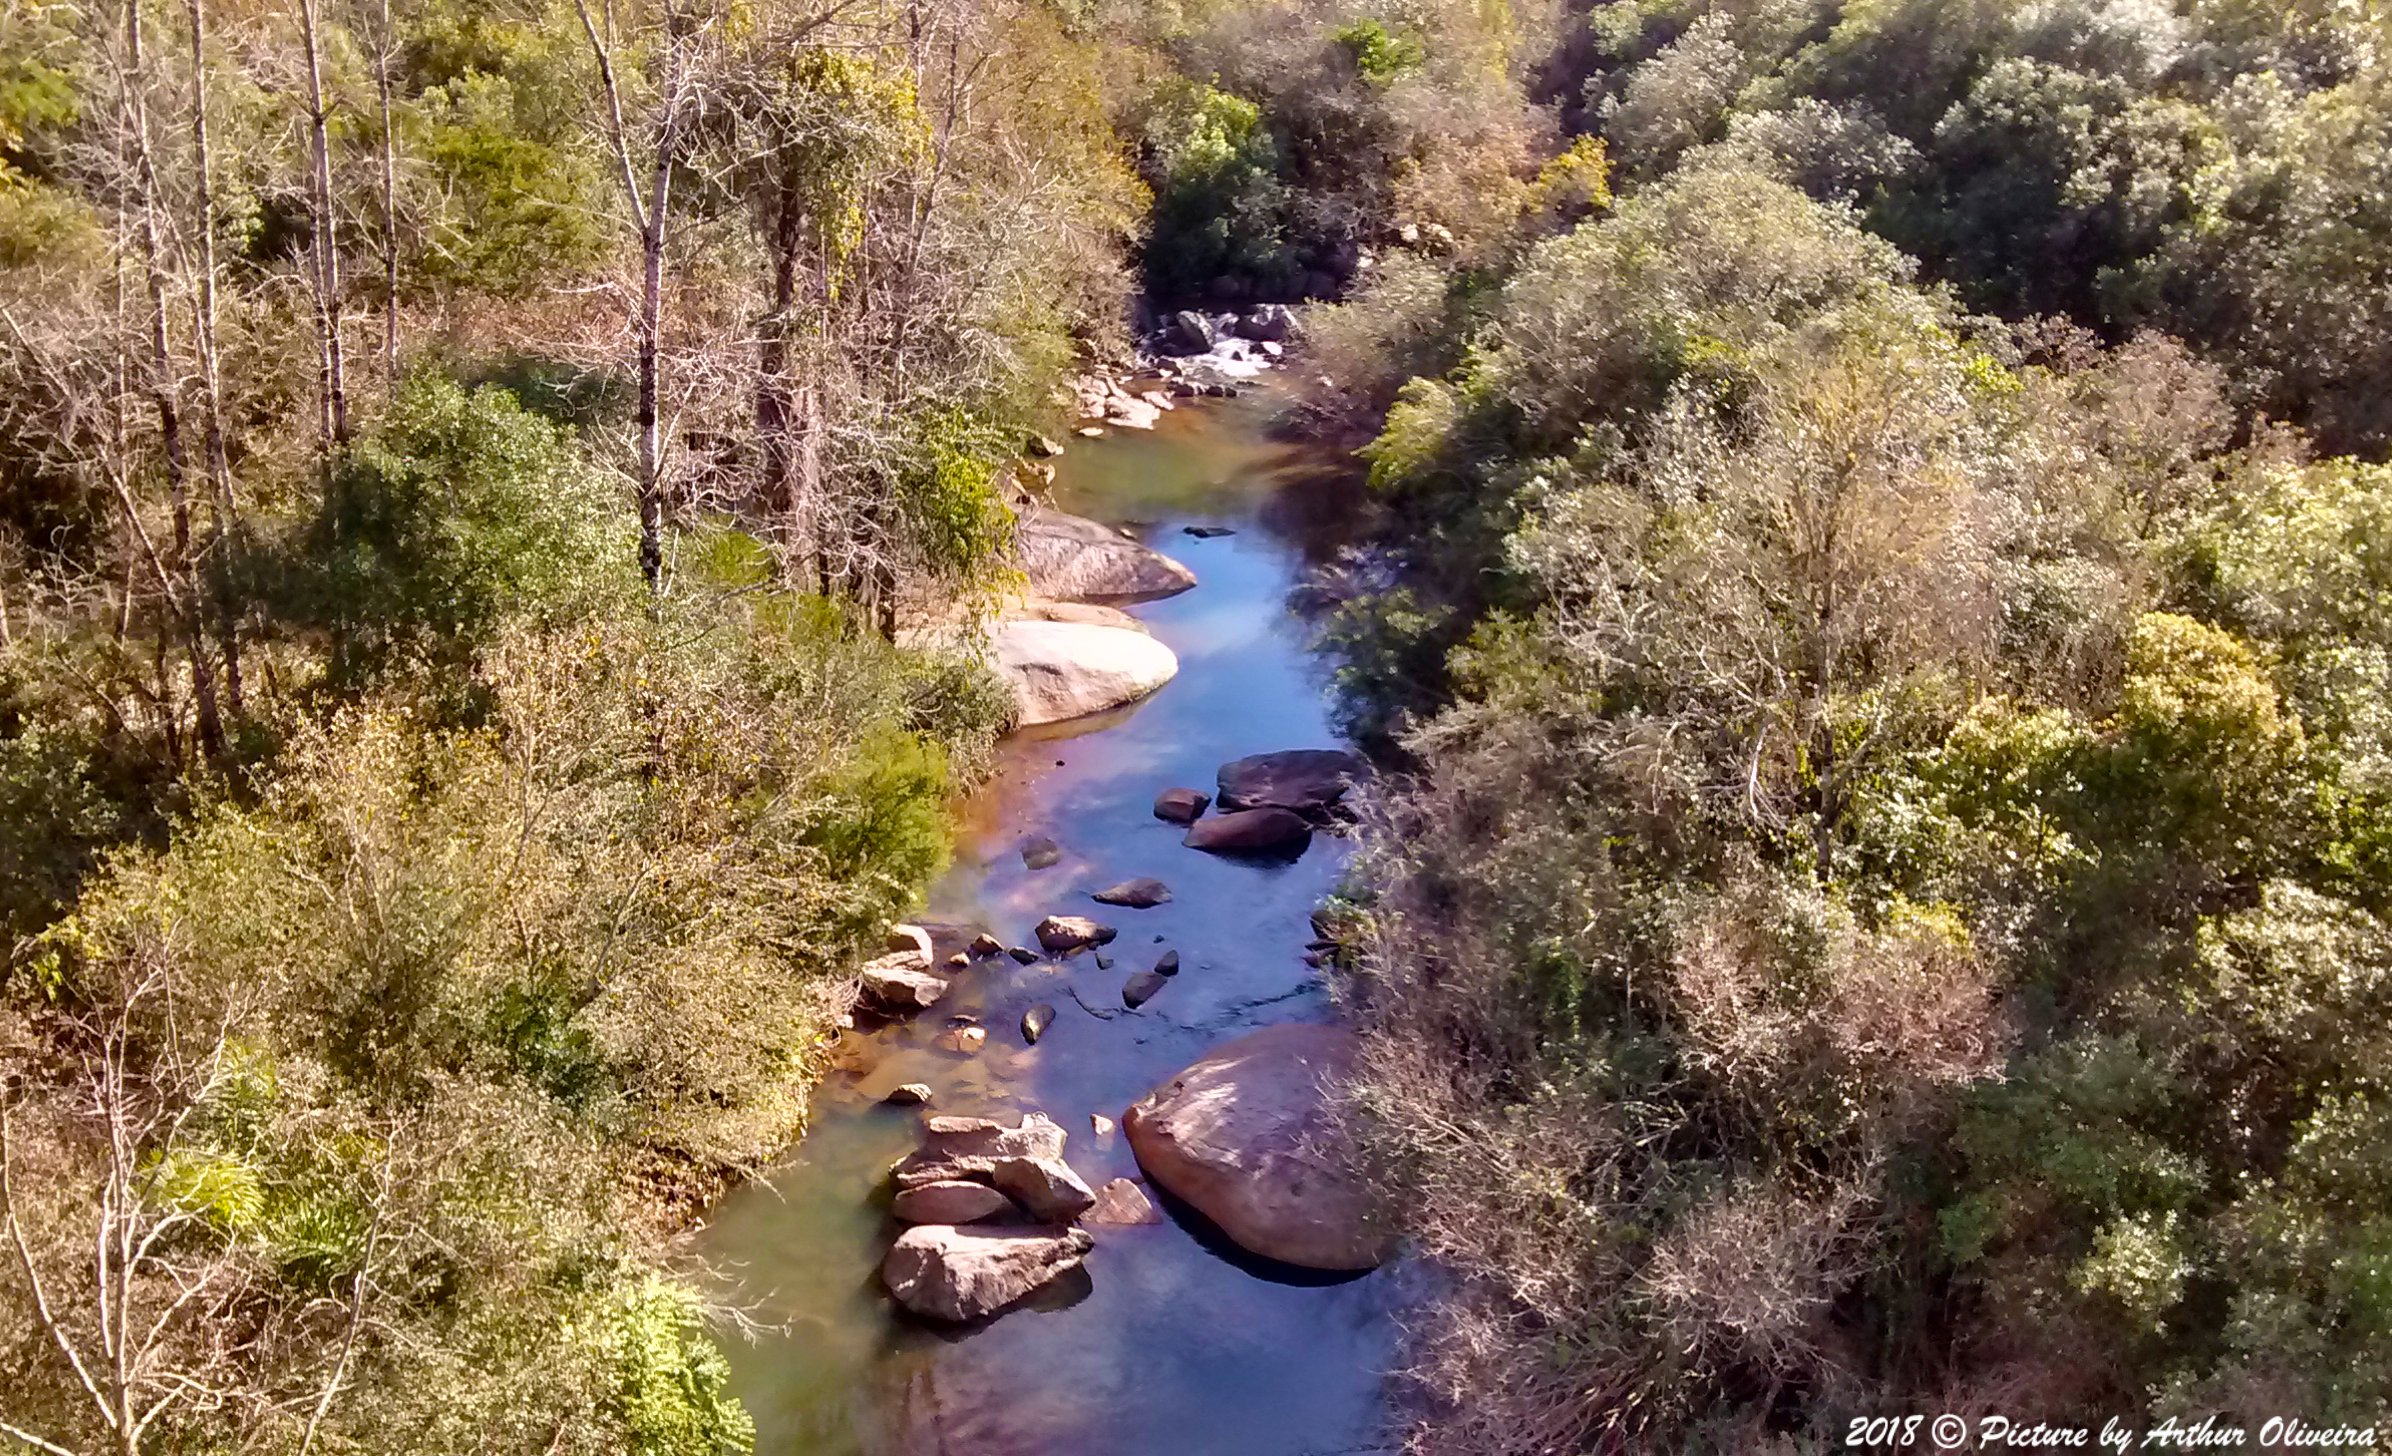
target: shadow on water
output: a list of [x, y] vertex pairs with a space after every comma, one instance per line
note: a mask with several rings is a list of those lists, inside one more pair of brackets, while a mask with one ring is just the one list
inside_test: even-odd
[[[735, 1387], [755, 1418], [765, 1456], [881, 1456], [885, 1453], [1306, 1456], [1377, 1449], [1400, 1271], [1328, 1277], [1251, 1259], [1182, 1206], [1156, 1226], [1100, 1227], [1084, 1271], [995, 1318], [954, 1329], [907, 1318], [882, 1295], [874, 1272], [897, 1228], [887, 1213], [886, 1168], [913, 1145], [914, 1114], [876, 1104], [900, 1082], [929, 1083], [943, 1112], [1046, 1112], [1069, 1131], [1068, 1160], [1092, 1185], [1138, 1173], [1121, 1133], [1096, 1134], [1091, 1115], [1110, 1119], [1210, 1047], [1260, 1025], [1333, 1015], [1318, 972], [1302, 963], [1310, 910], [1339, 880], [1349, 846], [1324, 834], [1296, 861], [1233, 861], [1183, 848], [1181, 827], [1153, 818], [1153, 794], [1175, 784], [1211, 790], [1219, 764], [1251, 752], [1334, 743], [1322, 671], [1286, 601], [1308, 566], [1334, 554], [1357, 509], [1348, 463], [1273, 435], [1268, 395], [1173, 412], [1152, 434], [1125, 432], [1079, 445], [1061, 461], [1056, 503], [1114, 524], [1143, 521], [1146, 540], [1196, 571], [1197, 589], [1133, 609], [1180, 658], [1181, 675], [1146, 703], [1007, 743], [991, 785], [958, 808], [956, 865], [932, 891], [926, 919], [985, 926], [1008, 945], [1033, 944], [1029, 928], [1045, 913], [1095, 914], [1121, 931], [1106, 953], [1017, 964], [1004, 956], [961, 973], [935, 1014], [844, 1034], [805, 1139], [765, 1182], [733, 1192], [717, 1210], [703, 1246], [735, 1301], [770, 1330], [730, 1350]], [[1089, 892], [1138, 875], [1165, 880], [1174, 898], [1148, 910], [1094, 906]], [[1140, 1008], [1123, 1005], [1123, 983], [1175, 950], [1182, 970]], [[979, 1017], [989, 1040], [970, 1056], [937, 1045], [949, 1014]], [[1023, 1043], [1020, 1014], [1043, 1003], [1058, 1014], [1036, 1046]], [[1032, 871], [1019, 850], [1031, 835], [1054, 840], [1061, 858]]]

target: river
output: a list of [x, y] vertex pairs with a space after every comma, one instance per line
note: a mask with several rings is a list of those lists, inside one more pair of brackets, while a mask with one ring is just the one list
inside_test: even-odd
[[[914, 1112], [878, 1102], [900, 1082], [929, 1083], [938, 1111], [1009, 1114], [1042, 1109], [1070, 1131], [1067, 1159], [1092, 1186], [1138, 1171], [1122, 1135], [1092, 1130], [1217, 1043], [1262, 1025], [1333, 1017], [1320, 974], [1302, 961], [1310, 909], [1339, 881], [1348, 846], [1325, 835], [1296, 863], [1257, 866], [1182, 848], [1179, 828], [1152, 817], [1155, 792], [1179, 784], [1211, 792], [1218, 765], [1251, 752], [1335, 744], [1321, 664], [1288, 600], [1307, 567], [1351, 528], [1353, 472], [1322, 450], [1274, 438], [1275, 392], [1178, 408], [1157, 429], [1077, 442], [1059, 464], [1056, 504], [1133, 530], [1198, 574], [1196, 589], [1133, 609], [1180, 658], [1179, 677], [1132, 709], [1008, 740], [992, 783], [958, 810], [956, 864], [933, 889], [924, 919], [980, 924], [1017, 946], [1045, 913], [1087, 913], [1119, 928], [1108, 971], [1083, 952], [1058, 967], [999, 958], [962, 972], [943, 1003], [917, 1020], [846, 1034], [803, 1141], [773, 1174], [726, 1197], [702, 1240], [705, 1257], [767, 1334], [729, 1344], [736, 1391], [756, 1420], [761, 1456], [1044, 1456], [1315, 1456], [1380, 1450], [1398, 1269], [1338, 1280], [1256, 1265], [1176, 1209], [1160, 1226], [1100, 1227], [1085, 1268], [989, 1322], [945, 1330], [906, 1317], [879, 1290], [876, 1266], [898, 1228], [886, 1213], [885, 1168], [913, 1145]], [[1094, 906], [1088, 892], [1137, 875], [1163, 879], [1175, 898], [1149, 911]], [[1185, 969], [1137, 1012], [1122, 1008], [1121, 984], [1174, 949]], [[933, 1045], [954, 1012], [980, 1016], [990, 1037], [978, 1054], [960, 1055]], [[1059, 1014], [1035, 1048], [1020, 1037], [1020, 1013], [1043, 1001]], [[1063, 848], [1059, 863], [1032, 871], [1019, 846], [1042, 834]], [[1231, 530], [1199, 539], [1189, 525]]]

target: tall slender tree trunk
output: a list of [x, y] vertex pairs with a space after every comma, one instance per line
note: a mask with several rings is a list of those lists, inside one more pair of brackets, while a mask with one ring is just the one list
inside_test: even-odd
[[168, 284], [157, 224], [158, 184], [147, 118], [147, 83], [140, 0], [127, 0], [124, 12], [127, 50], [127, 128], [133, 148], [139, 198], [140, 240], [150, 306], [147, 388], [158, 421], [172, 522], [167, 600], [168, 613], [178, 626], [191, 665], [196, 725], [202, 752], [212, 758], [222, 753], [223, 737], [215, 671], [203, 637], [199, 589], [193, 554], [187, 467], [178, 396], [179, 389], [169, 341]]
[[637, 490], [641, 571], [652, 592], [661, 589], [662, 556], [663, 468], [659, 399], [663, 261], [665, 246], [664, 216], [668, 200], [671, 168], [669, 145], [661, 141], [652, 181], [648, 223], [642, 231], [642, 284], [635, 344], [639, 377], [635, 424], [638, 434], [638, 471]]
[[[206, 551], [218, 559], [238, 539], [239, 514], [226, 446], [216, 328], [217, 316], [215, 232], [216, 225], [205, 52], [205, 0], [185, 0], [189, 27], [192, 94], [192, 133], [197, 200], [194, 329], [200, 379], [205, 452], [214, 492], [213, 523]], [[244, 709], [238, 611], [231, 601], [216, 600], [213, 614], [224, 658], [226, 701], [236, 714]]]
[[343, 343], [337, 228], [330, 164], [327, 108], [323, 85], [321, 36], [315, 0], [300, 0], [300, 16], [307, 58], [308, 106], [314, 222], [313, 227], [315, 319], [319, 339], [321, 407], [320, 425], [327, 461], [335, 448], [348, 442], [349, 434]]
[[766, 499], [779, 517], [789, 575], [806, 582], [818, 576], [818, 546], [809, 473], [801, 468], [797, 435], [803, 413], [810, 443], [811, 400], [801, 407], [793, 386], [792, 343], [796, 330], [797, 287], [804, 236], [803, 194], [793, 179], [784, 181], [776, 208], [773, 248], [772, 304], [760, 338], [756, 413], [764, 462]]
[[389, 0], [379, 0], [378, 22], [374, 61], [381, 136], [381, 190], [384, 264], [384, 313], [383, 362], [386, 386], [395, 392], [398, 380], [400, 336], [398, 293], [400, 264], [396, 198], [395, 139], [390, 61], [396, 41]]
[[676, 165], [686, 98], [688, 55], [694, 23], [670, 2], [664, 8], [664, 49], [659, 89], [653, 163], [644, 190], [637, 176], [613, 62], [611, 13], [603, 36], [586, 0], [575, 0], [577, 12], [598, 67], [607, 110], [607, 127], [625, 203], [641, 244], [641, 289], [635, 320], [635, 361], [638, 383], [635, 423], [637, 435], [636, 493], [640, 528], [640, 565], [652, 593], [662, 587], [663, 452], [660, 412], [660, 368], [663, 272], [668, 239], [672, 178]]

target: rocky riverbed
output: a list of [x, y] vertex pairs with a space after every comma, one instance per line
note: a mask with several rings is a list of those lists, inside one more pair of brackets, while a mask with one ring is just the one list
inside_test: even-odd
[[[1369, 1448], [1378, 1435], [1402, 1264], [1303, 1268], [1304, 1248], [1215, 1194], [1251, 1167], [1273, 1188], [1314, 1175], [1257, 1145], [1215, 1147], [1209, 1127], [1277, 1130], [1284, 1151], [1309, 1146], [1302, 1119], [1265, 1112], [1303, 1097], [1249, 1093], [1196, 1074], [1217, 1054], [1265, 1027], [1333, 1024], [1310, 914], [1338, 885], [1348, 854], [1328, 781], [1303, 772], [1345, 761], [1274, 757], [1289, 749], [1339, 751], [1304, 621], [1289, 610], [1290, 593], [1337, 548], [1354, 486], [1339, 461], [1273, 435], [1269, 378], [1243, 397], [1181, 404], [1151, 430], [1118, 429], [1064, 446], [1048, 508], [1096, 525], [1064, 533], [1110, 553], [1116, 539], [1179, 564], [1196, 585], [1127, 601], [1022, 603], [1014, 620], [1083, 622], [1147, 637], [1173, 654], [1174, 677], [1105, 711], [1026, 727], [1004, 745], [996, 783], [959, 810], [960, 859], [924, 911], [929, 947], [904, 935], [878, 970], [937, 982], [862, 1008], [817, 1092], [812, 1126], [786, 1168], [723, 1203], [704, 1249], [764, 1334], [731, 1352], [737, 1390], [757, 1419], [762, 1452], [1250, 1452], [1271, 1456]], [[1052, 1166], [981, 1169], [955, 1138], [1030, 1136], [1042, 1160], [1059, 1132]], [[1265, 848], [1206, 845], [1259, 814], [1285, 837]], [[1187, 1177], [1153, 1150], [1165, 1125], [1192, 1169]], [[1155, 564], [1131, 552], [1132, 578]]]

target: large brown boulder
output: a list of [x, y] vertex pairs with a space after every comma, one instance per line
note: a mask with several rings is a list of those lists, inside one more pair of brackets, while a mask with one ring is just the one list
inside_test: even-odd
[[1309, 845], [1312, 833], [1311, 823], [1296, 812], [1275, 806], [1228, 812], [1195, 821], [1182, 841], [1189, 847], [1222, 854], [1300, 856]]
[[1040, 507], [1023, 513], [1016, 526], [1017, 553], [1031, 594], [1044, 599], [1117, 605], [1171, 596], [1196, 586], [1196, 577], [1186, 566], [1094, 520]]
[[902, 1305], [920, 1315], [957, 1322], [983, 1317], [1011, 1305], [1081, 1263], [1094, 1244], [1091, 1236], [1081, 1229], [1060, 1229], [924, 1225], [907, 1229], [888, 1252], [881, 1271], [884, 1284]]
[[1277, 806], [1318, 821], [1325, 818], [1343, 799], [1351, 783], [1366, 772], [1362, 760], [1351, 752], [1333, 749], [1297, 749], [1253, 755], [1224, 764], [1218, 772], [1218, 807], [1225, 811]]
[[1203, 1214], [1248, 1252], [1289, 1264], [1327, 1270], [1366, 1270], [1386, 1259], [1392, 1239], [1369, 1185], [1357, 1175], [1331, 1101], [1334, 1087], [1349, 1077], [1355, 1048], [1350, 1034], [1335, 1026], [1287, 1025], [1267, 1028], [1225, 1044], [1156, 1089], [1123, 1116], [1124, 1132], [1147, 1177]]

